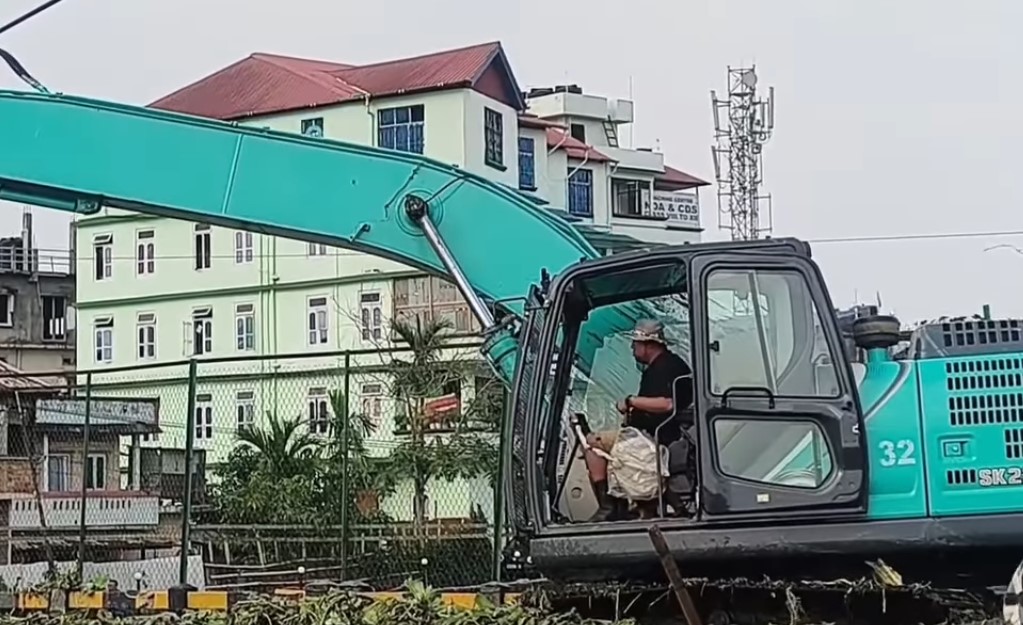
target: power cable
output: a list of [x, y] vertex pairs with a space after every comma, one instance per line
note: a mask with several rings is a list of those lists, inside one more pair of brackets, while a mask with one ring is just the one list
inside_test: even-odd
[[[990, 238], [1016, 236], [1023, 236], [1023, 230], [1005, 230], [999, 231], [928, 233], [886, 235], [864, 235], [860, 236], [815, 238], [803, 239], [808, 243], [821, 244], [882, 242]], [[245, 255], [246, 264], [250, 257], [254, 260], [262, 258], [328, 258], [337, 255], [334, 251], [326, 254], [308, 254], [308, 252], [279, 252], [275, 254], [261, 254], [253, 252], [251, 256]], [[194, 260], [194, 254], [154, 254], [152, 260]], [[141, 260], [131, 255], [115, 255], [108, 257], [112, 260], [130, 260], [136, 262], [149, 261], [150, 257]], [[53, 248], [35, 248], [38, 253], [67, 254], [69, 251]], [[210, 259], [237, 259], [237, 253], [211, 254]], [[95, 256], [79, 255], [78, 260], [95, 260]], [[342, 255], [355, 254], [355, 252], [338, 248]]]
[[0, 27], [0, 35], [27, 21], [58, 4], [64, 0], [49, 0], [34, 8]]
[[1023, 230], [1005, 230], [1003, 231], [957, 232], [941, 233], [925, 233], [894, 235], [871, 235], [844, 237], [809, 239], [805, 240], [810, 243], [824, 244], [835, 243], [880, 242], [885, 242], [915, 240], [935, 240], [969, 238], [989, 238], [1009, 236], [1023, 236]]
[[[34, 89], [42, 93], [49, 94], [49, 90], [39, 81], [29, 73], [13, 54], [4, 49], [0, 48], [0, 56], [6, 63], [16, 76]], [[0, 35], [26, 22], [34, 17], [55, 6], [64, 0], [47, 0], [47, 1], [23, 14], [0, 27]]]

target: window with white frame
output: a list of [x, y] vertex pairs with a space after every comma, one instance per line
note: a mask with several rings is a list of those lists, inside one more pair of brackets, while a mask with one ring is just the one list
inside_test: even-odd
[[113, 235], [109, 234], [96, 235], [93, 239], [94, 265], [94, 276], [97, 281], [109, 279], [112, 277], [112, 263]]
[[137, 275], [152, 275], [155, 271], [155, 231], [151, 230], [141, 230], [136, 233], [136, 265]]
[[196, 270], [202, 270], [209, 269], [211, 265], [211, 228], [209, 224], [200, 224], [196, 223], [194, 227], [194, 266]]
[[319, 345], [328, 343], [328, 330], [327, 297], [313, 297], [308, 300], [307, 325], [309, 345]]
[[236, 338], [236, 351], [254, 351], [255, 347], [255, 329], [254, 304], [248, 303], [237, 304], [235, 310]]
[[137, 356], [139, 360], [151, 360], [156, 358], [156, 317], [155, 313], [140, 313], [137, 318]]
[[307, 245], [307, 256], [324, 256], [328, 255], [328, 247], [326, 244], [310, 242]]
[[254, 246], [253, 233], [248, 231], [235, 231], [235, 238], [234, 246], [235, 256], [235, 264], [251, 263], [254, 258]]
[[366, 383], [361, 386], [361, 408], [362, 414], [369, 417], [373, 423], [379, 423], [382, 415], [383, 391], [382, 384], [376, 383]]
[[253, 428], [255, 425], [255, 396], [254, 391], [248, 390], [236, 391], [236, 427], [238, 432]]
[[362, 292], [360, 296], [361, 332], [362, 341], [379, 341], [382, 337], [382, 327], [383, 329], [381, 295], [379, 292]]
[[314, 434], [328, 434], [330, 430], [330, 421], [329, 400], [327, 391], [324, 387], [309, 388], [307, 401], [308, 409], [308, 413], [307, 411], [309, 431]]
[[0, 293], [0, 327], [13, 327], [14, 322], [15, 295], [12, 293]]
[[193, 310], [191, 321], [191, 337], [192, 348], [191, 353], [194, 355], [202, 355], [211, 353], [213, 348], [212, 323], [213, 312], [211, 307], [205, 307]]
[[90, 490], [105, 490], [107, 486], [107, 456], [104, 454], [89, 454], [87, 458], [86, 471], [86, 488]]
[[50, 454], [46, 456], [47, 488], [47, 492], [65, 492], [71, 490], [71, 458], [69, 454]]
[[196, 440], [209, 440], [213, 438], [213, 421], [212, 398], [211, 394], [197, 394], [196, 399], [194, 421], [194, 434]]
[[425, 141], [425, 110], [423, 104], [382, 109], [378, 110], [378, 146], [385, 148], [407, 152], [423, 154]]
[[95, 359], [96, 363], [109, 363], [113, 361], [113, 337], [114, 323], [112, 315], [95, 319], [94, 322], [94, 337]]

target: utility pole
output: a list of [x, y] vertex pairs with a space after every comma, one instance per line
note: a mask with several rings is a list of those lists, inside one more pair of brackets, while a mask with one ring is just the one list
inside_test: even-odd
[[[770, 87], [767, 99], [759, 99], [756, 92], [757, 82], [756, 67], [748, 68], [728, 68], [728, 93], [726, 99], [719, 99], [715, 91], [711, 91], [715, 144], [711, 147], [718, 189], [719, 227], [730, 231], [732, 240], [755, 240], [772, 230], [771, 197], [759, 195], [763, 176], [762, 148], [772, 135], [774, 124], [774, 88]], [[766, 204], [766, 219], [763, 219], [762, 204]]]

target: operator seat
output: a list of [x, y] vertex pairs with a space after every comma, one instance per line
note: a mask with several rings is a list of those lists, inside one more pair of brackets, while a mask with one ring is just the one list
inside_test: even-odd
[[[673, 402], [675, 409], [672, 414], [661, 423], [657, 430], [675, 420], [681, 425], [682, 437], [668, 445], [668, 476], [666, 484], [662, 484], [658, 515], [665, 516], [667, 505], [671, 506], [674, 512], [674, 516], [691, 517], [695, 511], [695, 499], [697, 476], [697, 449], [695, 437], [695, 413], [692, 404], [680, 409], [678, 399], [683, 394], [686, 387], [693, 384], [692, 374], [676, 378], [673, 384]], [[658, 456], [658, 474], [661, 473], [660, 456]]]

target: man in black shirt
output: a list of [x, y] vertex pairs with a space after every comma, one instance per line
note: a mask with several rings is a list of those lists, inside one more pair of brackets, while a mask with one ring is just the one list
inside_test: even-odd
[[[685, 377], [679, 396], [680, 410], [690, 407], [693, 398], [692, 371], [684, 360], [669, 350], [662, 323], [651, 320], [643, 320], [638, 323], [631, 335], [634, 359], [644, 367], [637, 395], [630, 395], [619, 401], [616, 407], [624, 418], [624, 425], [637, 428], [653, 438], [656, 432], [659, 445], [667, 445], [681, 437], [683, 428], [693, 424], [673, 420], [656, 430], [675, 410], [673, 395], [675, 379]], [[589, 522], [598, 522], [612, 520], [624, 514], [627, 502], [608, 496], [607, 460], [590, 449], [585, 453], [587, 468], [601, 507]], [[587, 442], [591, 447], [610, 453], [617, 438], [617, 431], [595, 432], [587, 436]]]

